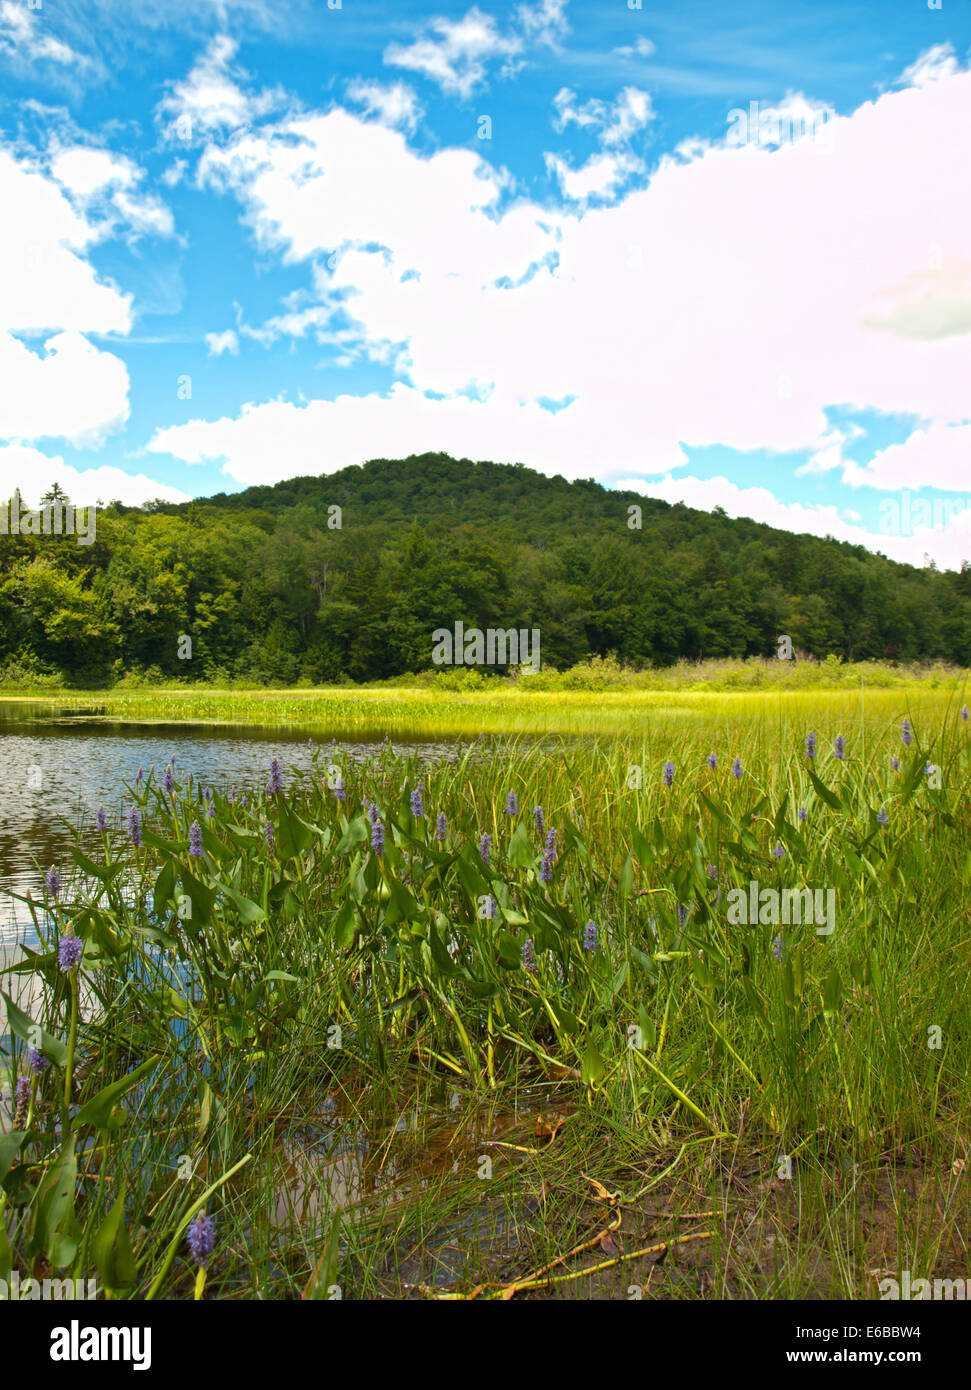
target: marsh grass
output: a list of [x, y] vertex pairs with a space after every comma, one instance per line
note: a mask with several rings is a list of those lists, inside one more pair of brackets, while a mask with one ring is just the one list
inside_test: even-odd
[[[32, 904], [43, 948], [12, 969], [36, 977], [34, 1018], [10, 1016], [9, 1080], [26, 1075], [30, 1040], [52, 1063], [31, 1086], [30, 1116], [4, 1138], [3, 1267], [92, 1276], [117, 1297], [494, 1297], [521, 1279], [520, 1297], [874, 1297], [879, 1272], [968, 1275], [969, 1043], [968, 730], [952, 691], [920, 688], [707, 697], [575, 696], [562, 719], [612, 735], [552, 742], [512, 737], [426, 769], [391, 751], [353, 769], [336, 751], [315, 754], [314, 772], [242, 801], [216, 794], [213, 817], [190, 785], [129, 787], [142, 831], [138, 847], [114, 826], [94, 858], [75, 850], [76, 882], [68, 900]], [[759, 886], [835, 890], [836, 930], [728, 918], [729, 892]], [[57, 969], [57, 941], [71, 930], [85, 943], [81, 971], [98, 1004], [80, 1018], [68, 1056], [78, 972]], [[185, 1241], [186, 1225], [202, 1210], [215, 1220], [216, 1248], [200, 1269]], [[495, 717], [546, 706], [500, 699]], [[904, 714], [915, 726], [912, 747], [899, 736]], [[201, 826], [201, 853], [190, 854], [192, 822]], [[383, 826], [383, 848], [366, 808], [372, 802]], [[819, 738], [814, 761], [803, 750], [809, 729]], [[549, 828], [557, 844], [543, 871]], [[592, 919], [598, 949], [583, 946]], [[420, 781], [424, 814], [411, 808]]]

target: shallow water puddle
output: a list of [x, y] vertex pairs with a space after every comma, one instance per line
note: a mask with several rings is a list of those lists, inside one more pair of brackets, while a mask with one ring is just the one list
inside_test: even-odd
[[[509, 1196], [486, 1196], [486, 1184], [474, 1183], [483, 1158], [497, 1166], [541, 1150], [553, 1140], [568, 1118], [565, 1107], [550, 1107], [549, 1097], [536, 1095], [517, 1110], [474, 1110], [465, 1114], [429, 1106], [404, 1112], [382, 1124], [366, 1128], [357, 1116], [342, 1116], [334, 1100], [323, 1112], [289, 1125], [280, 1134], [272, 1225], [278, 1232], [323, 1228], [333, 1212], [340, 1210], [348, 1221], [390, 1218], [412, 1233], [395, 1241], [384, 1272], [389, 1280], [406, 1287], [424, 1283], [438, 1286], [458, 1281], [473, 1267], [501, 1264], [518, 1250], [520, 1225], [536, 1208], [535, 1202]], [[438, 1204], [430, 1209], [427, 1231], [417, 1208], [422, 1198], [431, 1196]], [[463, 1192], [470, 1195], [455, 1208], [455, 1201]], [[414, 1223], [403, 1219], [414, 1210]]]

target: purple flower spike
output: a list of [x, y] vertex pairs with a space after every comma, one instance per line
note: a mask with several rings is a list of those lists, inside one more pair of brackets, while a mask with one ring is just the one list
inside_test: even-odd
[[193, 1260], [201, 1266], [206, 1264], [215, 1247], [215, 1228], [212, 1219], [200, 1212], [193, 1220], [187, 1229], [186, 1238]]
[[268, 848], [273, 853], [275, 849], [275, 841], [272, 824], [267, 821], [264, 826], [264, 834]]
[[835, 737], [834, 746], [834, 755], [837, 759], [841, 760], [845, 758], [845, 753], [846, 749], [845, 740], [841, 734]]
[[60, 883], [59, 875], [56, 867], [52, 866], [46, 873], [45, 880], [48, 893], [52, 899], [57, 899], [59, 895]]
[[805, 822], [807, 819], [807, 810], [803, 807], [798, 808], [798, 818], [801, 822]]
[[736, 757], [733, 761], [731, 772], [736, 779], [741, 779], [743, 772], [743, 767], [740, 758]]
[[516, 816], [519, 812], [517, 794], [513, 791], [509, 791], [507, 797], [506, 814], [510, 816]]
[[524, 942], [521, 951], [521, 956], [523, 968], [530, 974], [535, 974], [536, 968], [534, 949], [531, 937]]
[[540, 835], [544, 834], [545, 828], [545, 822], [544, 811], [542, 805], [536, 805], [533, 809], [534, 822], [537, 830]]
[[96, 815], [96, 828], [101, 832], [107, 831], [107, 818], [103, 806], [100, 806]]
[[551, 827], [547, 834], [543, 858], [539, 876], [541, 881], [548, 884], [552, 881], [552, 870], [556, 859], [557, 847], [557, 834], [556, 829]]
[[33, 1047], [29, 1047], [27, 1053], [27, 1060], [30, 1067], [35, 1076], [41, 1075], [49, 1066], [50, 1062], [40, 1051]]
[[902, 741], [905, 746], [910, 746], [913, 741], [912, 727], [909, 719], [905, 718], [902, 722], [901, 731], [901, 735]]
[[786, 852], [784, 846], [778, 841], [776, 845], [772, 850], [772, 854], [775, 859], [779, 860], [784, 857]]
[[15, 1110], [14, 1121], [14, 1129], [20, 1129], [26, 1120], [30, 1099], [30, 1081], [26, 1075], [21, 1075], [17, 1080], [14, 1091]]
[[773, 956], [777, 961], [781, 961], [785, 955], [785, 947], [781, 935], [777, 935], [773, 941]]
[[68, 973], [76, 967], [81, 958], [83, 951], [83, 943], [81, 939], [73, 935], [61, 937], [58, 949], [58, 965], [62, 973]]
[[132, 806], [129, 813], [128, 820], [128, 831], [129, 837], [136, 848], [141, 846], [142, 842], [142, 835], [140, 819], [138, 810], [136, 806]]
[[202, 832], [201, 827], [198, 821], [193, 821], [189, 830], [189, 853], [190, 857], [199, 858], [203, 856]]
[[585, 924], [584, 933], [583, 948], [590, 953], [595, 953], [598, 949], [598, 930], [594, 920], [590, 920]]
[[436, 837], [439, 842], [444, 842], [447, 832], [447, 819], [444, 812], [440, 812], [437, 817], [436, 824]]
[[271, 760], [269, 789], [270, 793], [275, 795], [279, 793], [283, 790], [283, 778], [280, 763], [278, 758], [275, 755]]
[[806, 735], [805, 746], [806, 756], [810, 759], [815, 759], [817, 750], [816, 742], [816, 736], [815, 732], [811, 731]]
[[717, 755], [712, 751], [707, 757], [706, 761], [709, 768], [713, 771], [717, 769], [718, 759]]
[[675, 769], [673, 762], [668, 761], [663, 765], [662, 776], [663, 782], [666, 787], [672, 787]]
[[891, 759], [891, 765], [894, 772], [899, 772], [900, 762], [898, 758], [894, 756]]
[[423, 784], [419, 783], [411, 793], [410, 798], [410, 803], [412, 814], [416, 819], [424, 816], [423, 788]]
[[380, 858], [383, 854], [385, 846], [384, 829], [381, 819], [377, 819], [372, 823], [371, 834], [371, 847], [376, 856]]
[[484, 865], [489, 866], [492, 844], [492, 840], [490, 835], [486, 833], [481, 836], [479, 843], [479, 851], [480, 857]]
[[889, 817], [886, 811], [885, 807], [881, 806], [876, 818], [879, 824], [886, 827], [889, 823]]

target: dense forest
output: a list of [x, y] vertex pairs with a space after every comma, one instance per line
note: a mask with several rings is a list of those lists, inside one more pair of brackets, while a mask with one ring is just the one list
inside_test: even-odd
[[[761, 524], [603, 488], [590, 479], [571, 483], [524, 468], [430, 454], [401, 460], [376, 460], [337, 472], [177, 505], [160, 502], [133, 509], [114, 502], [98, 513], [94, 543], [79, 544], [74, 536], [0, 535], [0, 659], [7, 681], [53, 674], [74, 685], [106, 684], [128, 672], [197, 680], [284, 683], [380, 679], [430, 667], [433, 630], [462, 620], [466, 626], [540, 628], [543, 666], [565, 667], [599, 652], [639, 665], [668, 664], [680, 657], [773, 655], [778, 634], [790, 634], [795, 650], [853, 660], [938, 658], [971, 665], [971, 566], [947, 573], [905, 566], [846, 543], [787, 533]], [[641, 530], [629, 527], [630, 506], [642, 508]]]

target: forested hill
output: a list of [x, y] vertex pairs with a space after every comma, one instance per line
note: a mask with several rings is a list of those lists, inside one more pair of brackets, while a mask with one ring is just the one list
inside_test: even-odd
[[[636, 664], [668, 663], [681, 656], [772, 655], [778, 634], [789, 634], [797, 650], [858, 660], [939, 658], [971, 664], [971, 568], [952, 574], [900, 565], [857, 547], [605, 489], [591, 480], [568, 483], [519, 466], [478, 463], [431, 454], [399, 461], [377, 460], [326, 476], [301, 478], [179, 505], [158, 502], [137, 510], [113, 504], [98, 514], [96, 542], [80, 546], [73, 537], [0, 536], [0, 655], [7, 672], [55, 672], [86, 683], [150, 668], [174, 677], [279, 681], [381, 678], [431, 666], [432, 630], [453, 625], [540, 628], [543, 665], [567, 666], [590, 654], [612, 652]], [[179, 659], [179, 638], [192, 636], [192, 661]], [[642, 529], [629, 527], [631, 505], [642, 508]]]

